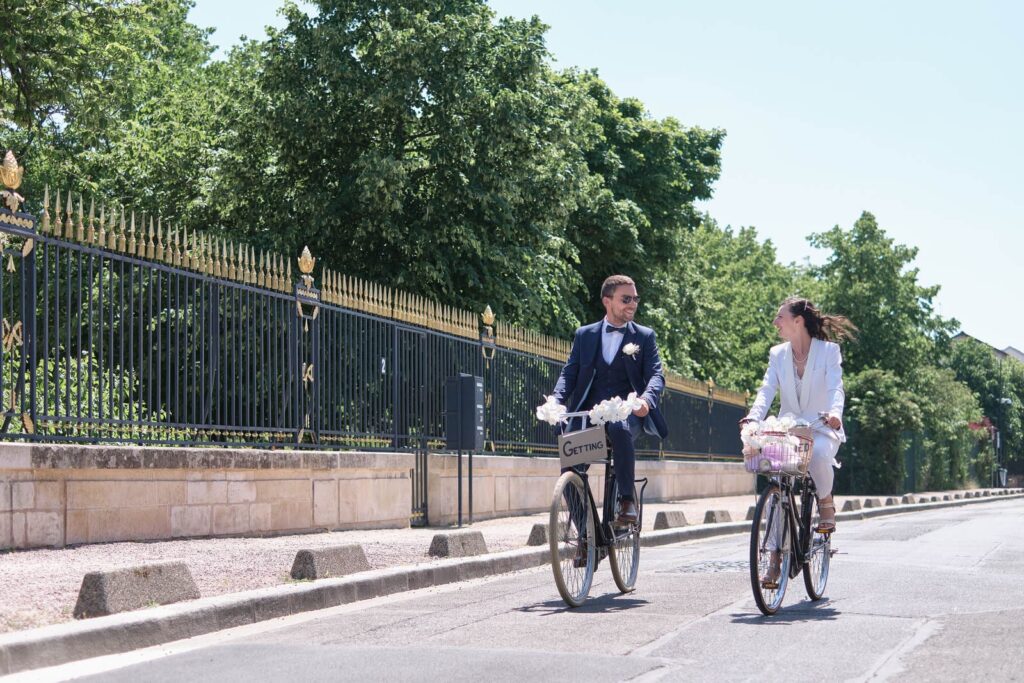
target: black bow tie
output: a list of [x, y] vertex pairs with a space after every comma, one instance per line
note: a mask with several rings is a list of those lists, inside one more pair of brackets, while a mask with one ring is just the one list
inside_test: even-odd
[[612, 332], [623, 333], [626, 331], [626, 327], [615, 327], [609, 324], [605, 328], [605, 332], [612, 333]]

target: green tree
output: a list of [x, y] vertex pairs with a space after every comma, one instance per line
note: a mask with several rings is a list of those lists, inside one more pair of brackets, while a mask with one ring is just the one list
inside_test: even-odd
[[241, 72], [256, 72], [257, 85], [246, 90], [246, 78], [236, 80], [249, 101], [241, 101], [228, 125], [217, 189], [243, 189], [224, 209], [222, 220], [231, 231], [289, 253], [306, 244], [332, 268], [479, 310], [489, 303], [507, 320], [527, 321], [544, 330], [566, 330], [578, 321], [568, 302], [583, 289], [574, 267], [578, 254], [564, 232], [567, 218], [575, 211], [588, 173], [577, 142], [588, 134], [583, 114], [589, 103], [560, 87], [548, 66], [540, 20], [497, 19], [483, 2], [353, 0], [317, 3], [315, 17], [290, 4], [285, 6], [286, 27], [273, 33], [257, 57], [247, 50], [234, 59]]
[[968, 478], [971, 454], [976, 451], [985, 434], [971, 428], [971, 423], [979, 423], [983, 414], [976, 396], [967, 385], [957, 380], [956, 374], [951, 369], [924, 366], [915, 373], [914, 389], [915, 403], [920, 407], [922, 422], [921, 446], [915, 479], [919, 490], [939, 490], [961, 487]]
[[[1000, 431], [1004, 460], [1015, 472], [1024, 469], [1024, 410], [1024, 365], [1012, 358], [997, 359], [990, 346], [969, 339], [952, 344], [948, 364], [959, 379], [977, 395], [982, 413], [990, 419]], [[984, 473], [978, 472], [979, 483], [988, 483]]]
[[14, 2], [16, 8], [3, 10], [5, 17], [18, 16], [0, 42], [0, 111], [8, 124], [0, 129], [0, 146], [13, 149], [27, 169], [24, 193], [32, 205], [43, 197], [43, 184], [86, 192], [101, 199], [113, 199], [137, 209], [183, 222], [203, 202], [204, 170], [212, 165], [212, 143], [217, 122], [217, 69], [204, 68], [212, 49], [206, 39], [207, 33], [186, 21], [191, 0], [84, 0], [69, 3], [46, 0], [39, 2]]
[[902, 491], [906, 474], [904, 456], [908, 433], [921, 429], [921, 412], [914, 400], [914, 396], [894, 373], [879, 369], [869, 369], [845, 378], [847, 398], [846, 418], [850, 439], [838, 455], [842, 466], [836, 473], [835, 488], [842, 493], [875, 494], [890, 494]]
[[769, 347], [780, 341], [772, 323], [780, 302], [797, 291], [795, 268], [779, 264], [772, 241], [760, 242], [755, 228], [720, 228], [713, 219], [707, 217], [688, 239], [688, 259], [697, 269], [696, 289], [692, 296], [696, 299], [699, 313], [688, 324], [698, 378], [713, 378], [719, 384], [741, 390], [755, 391], [759, 385], [767, 363]]
[[690, 234], [701, 222], [693, 202], [709, 198], [720, 171], [720, 148], [725, 136], [722, 130], [685, 127], [673, 118], [654, 120], [639, 99], [619, 99], [595, 73], [568, 71], [561, 75], [562, 87], [594, 104], [586, 110], [596, 134], [582, 139], [589, 174], [577, 211], [569, 218], [568, 237], [579, 253], [578, 273], [591, 290], [580, 316], [592, 320], [605, 314], [596, 291], [605, 277], [614, 273], [627, 273], [636, 280], [643, 297], [642, 321], [657, 330], [663, 354], [676, 368], [689, 373], [694, 321], [698, 307], [695, 295], [699, 276], [692, 258]]
[[824, 265], [812, 271], [821, 280], [822, 308], [827, 311], [847, 315], [860, 329], [857, 339], [844, 349], [844, 369], [854, 373], [869, 368], [877, 368], [893, 372], [899, 377], [909, 379], [917, 368], [934, 360], [937, 351], [936, 342], [946, 339], [957, 326], [956, 321], [942, 318], [933, 311], [933, 300], [939, 290], [938, 286], [925, 287], [918, 283], [918, 270], [912, 266], [918, 249], [898, 244], [881, 229], [872, 213], [864, 212], [849, 232], [836, 227], [826, 232], [812, 235], [809, 240], [813, 246], [832, 251]]

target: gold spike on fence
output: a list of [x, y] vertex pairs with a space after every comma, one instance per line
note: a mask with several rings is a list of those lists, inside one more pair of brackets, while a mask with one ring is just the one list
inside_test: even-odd
[[95, 231], [94, 216], [95, 203], [93, 199], [90, 199], [89, 214], [86, 236], [86, 241], [90, 246], [94, 245], [96, 235]]
[[106, 233], [105, 218], [106, 214], [104, 205], [101, 205], [100, 209], [99, 224], [98, 232], [96, 237], [97, 245], [101, 248], [106, 248]]
[[55, 194], [54, 209], [52, 216], [52, 222], [48, 227], [47, 233], [56, 234], [60, 232], [60, 190], [58, 187]]
[[73, 235], [73, 230], [74, 226], [72, 217], [73, 213], [73, 207], [71, 194], [68, 191], [67, 196], [67, 206], [65, 212], [65, 219], [63, 235], [70, 240]]
[[162, 219], [158, 217], [156, 225], [156, 229], [154, 247], [154, 259], [158, 261], [173, 262], [172, 259], [165, 258], [165, 252], [163, 234]]
[[43, 217], [42, 228], [44, 233], [48, 233], [50, 228], [49, 198], [49, 187], [47, 184], [44, 190]]

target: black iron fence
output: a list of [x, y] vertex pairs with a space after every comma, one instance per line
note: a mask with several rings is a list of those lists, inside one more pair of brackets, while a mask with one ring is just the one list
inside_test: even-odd
[[[3, 245], [0, 309], [3, 319], [3, 355], [0, 373], [3, 413], [0, 438], [95, 443], [239, 445], [268, 447], [414, 450], [421, 454], [444, 447], [444, 379], [462, 371], [485, 379], [487, 451], [502, 454], [554, 454], [554, 431], [534, 418], [534, 408], [551, 391], [569, 343], [498, 322], [486, 311], [479, 323], [477, 315], [319, 268], [307, 250], [298, 260], [299, 281], [293, 279], [291, 261], [209, 235], [176, 230], [155, 219], [96, 209], [45, 195], [40, 216], [19, 212], [10, 183], [0, 213], [0, 241]], [[642, 456], [711, 459], [736, 459], [740, 446], [735, 423], [745, 412], [743, 396], [670, 374], [662, 405], [672, 433], [663, 443], [645, 437], [639, 448]]]

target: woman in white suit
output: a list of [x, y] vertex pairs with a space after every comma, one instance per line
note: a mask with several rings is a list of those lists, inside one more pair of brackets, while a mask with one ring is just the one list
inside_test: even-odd
[[839, 447], [846, 439], [842, 421], [845, 398], [842, 377], [842, 358], [838, 342], [853, 337], [856, 327], [844, 316], [822, 314], [807, 298], [790, 297], [782, 303], [773, 322], [784, 342], [770, 349], [769, 363], [761, 386], [744, 422], [764, 419], [777, 391], [780, 395], [780, 416], [789, 414], [813, 424], [821, 412], [828, 414], [826, 425], [816, 421], [812, 457], [808, 470], [817, 490], [820, 519], [818, 529], [823, 532], [835, 531], [835, 508], [832, 495], [833, 468], [838, 466], [835, 457]]

